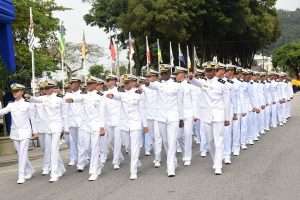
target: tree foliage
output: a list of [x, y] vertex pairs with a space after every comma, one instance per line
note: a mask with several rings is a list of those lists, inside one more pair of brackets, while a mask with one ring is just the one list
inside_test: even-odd
[[56, 5], [55, 0], [42, 1], [28, 0], [14, 0], [14, 4], [16, 9], [16, 19], [13, 25], [15, 41], [15, 48], [17, 69], [16, 73], [9, 75], [5, 73], [4, 67], [0, 65], [1, 76], [1, 80], [7, 80], [3, 83], [3, 87], [8, 80], [14, 80], [30, 85], [31, 77], [31, 55], [28, 49], [28, 39], [27, 37], [29, 25], [29, 7], [32, 7], [35, 33], [35, 35], [39, 40], [39, 47], [35, 51], [35, 59], [36, 75], [41, 75], [42, 71], [47, 70], [52, 70], [56, 69], [57, 62], [49, 52], [49, 47], [56, 45], [55, 31], [58, 30], [58, 26], [59, 22], [57, 18], [54, 17], [52, 13], [55, 11], [62, 11], [66, 9]]
[[284, 71], [288, 71], [292, 74], [294, 75], [299, 73], [300, 71], [300, 41], [296, 42], [294, 42], [286, 44], [275, 50], [273, 54], [273, 64], [275, 67], [280, 69]]
[[[219, 59], [226, 61], [240, 59], [241, 64], [249, 66], [256, 51], [275, 41], [279, 35], [279, 25], [275, 8], [276, 0], [241, 0], [237, 1], [227, 0], [121, 0], [90, 0], [92, 7], [89, 14], [85, 15], [85, 21], [92, 26], [96, 25], [108, 31], [112, 29], [120, 31], [118, 37], [124, 45], [130, 31], [135, 39], [135, 46], [136, 50], [135, 61], [136, 65], [140, 67], [145, 64], [145, 36], [148, 36], [151, 44], [154, 48], [157, 37], [160, 38], [164, 61], [168, 62], [168, 56], [163, 54], [168, 52], [169, 41], [176, 45], [180, 42], [182, 46], [189, 45], [196, 45], [199, 56], [203, 59], [210, 59], [214, 56], [218, 56]], [[151, 48], [154, 52], [157, 49]]]

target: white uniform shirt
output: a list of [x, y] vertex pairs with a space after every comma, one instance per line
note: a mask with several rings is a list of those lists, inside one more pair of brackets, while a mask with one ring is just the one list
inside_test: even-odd
[[[107, 126], [119, 126], [120, 124], [120, 118], [121, 106], [121, 102], [117, 100], [113, 99], [110, 99], [105, 97], [105, 118], [106, 118], [105, 122]], [[119, 93], [117, 87], [113, 87], [113, 88], [108, 90], [104, 92], [104, 96], [106, 96], [106, 94], [111, 94], [116, 95]]]
[[104, 128], [104, 108], [105, 104], [104, 99], [105, 97], [98, 95], [96, 89], [95, 91], [87, 92], [87, 94], [83, 94], [82, 97], [82, 102], [81, 102], [83, 109], [82, 122], [80, 129], [82, 129], [94, 134], [99, 134], [100, 128]]
[[68, 112], [67, 117], [67, 122], [69, 127], [80, 127], [82, 122], [83, 107], [82, 106], [80, 102], [80, 99], [82, 99], [82, 95], [80, 90], [78, 90], [78, 91], [70, 93], [66, 93], [64, 99], [73, 99], [74, 102], [68, 105], [66, 111], [64, 107], [65, 112]]
[[158, 102], [159, 106], [158, 113], [158, 121], [167, 123], [170, 122], [176, 122], [180, 120], [183, 120], [184, 116], [183, 115], [183, 92], [181, 86], [177, 83], [170, 79], [169, 80], [160, 82], [151, 82], [149, 86], [150, 89], [153, 89], [158, 91]]
[[9, 103], [5, 108], [1, 109], [0, 110], [0, 115], [4, 115], [10, 112], [12, 119], [11, 129], [10, 138], [13, 140], [21, 140], [30, 139], [32, 135], [32, 130], [30, 121], [33, 117], [32, 115], [34, 111], [34, 110], [31, 104], [27, 102], [23, 99], [20, 99], [20, 100]]
[[180, 83], [179, 83], [182, 88], [183, 94], [183, 115], [184, 119], [187, 119], [196, 118], [197, 113], [196, 112], [196, 105], [195, 101], [196, 101], [195, 95], [193, 95], [194, 89], [193, 85], [190, 84], [185, 80]]
[[121, 130], [130, 131], [134, 131], [141, 130], [144, 128], [142, 127], [147, 127], [147, 122], [144, 113], [144, 96], [145, 95], [136, 93], [136, 88], [135, 88], [128, 91], [116, 93], [113, 98], [121, 102], [121, 118], [120, 128]]
[[203, 93], [203, 98], [205, 98], [207, 103], [205, 114], [201, 120], [207, 123], [218, 122], [230, 121], [229, 103], [230, 99], [229, 95], [229, 91], [225, 84], [225, 81], [221, 79], [221, 80], [216, 77], [214, 77], [214, 78], [206, 80], [200, 79], [202, 80], [199, 80], [195, 79], [191, 80], [191, 83], [198, 86], [202, 89]]
[[158, 102], [158, 92], [157, 90], [149, 89], [148, 87], [144, 86], [142, 88], [144, 92], [145, 106], [145, 115], [147, 119], [152, 120], [157, 120], [157, 114], [159, 109]]

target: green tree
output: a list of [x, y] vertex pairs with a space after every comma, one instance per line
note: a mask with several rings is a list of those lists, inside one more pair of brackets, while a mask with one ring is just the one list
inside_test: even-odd
[[[218, 56], [219, 60], [235, 62], [238, 57], [242, 65], [249, 66], [253, 59], [254, 54], [259, 50], [275, 41], [279, 36], [279, 25], [275, 8], [276, 0], [241, 0], [237, 1], [227, 0], [121, 0], [90, 0], [92, 7], [89, 13], [84, 17], [87, 24], [94, 26], [98, 26], [108, 32], [110, 30], [118, 30], [117, 38], [125, 45], [127, 36], [130, 31], [135, 40], [135, 47], [136, 53], [134, 57], [138, 74], [142, 65], [145, 65], [145, 36], [147, 35], [151, 44], [153, 55], [156, 55], [156, 39], [160, 38], [164, 61], [168, 63], [168, 56], [163, 53], [168, 53], [169, 41], [173, 42], [174, 46], [180, 42], [185, 50], [185, 45], [196, 45], [199, 56], [205, 60], [210, 59], [214, 56]], [[153, 62], [157, 63], [155, 56]], [[177, 59], [176, 51], [174, 51]]]
[[274, 67], [278, 68], [284, 71], [288, 71], [290, 74], [295, 75], [299, 74], [300, 70], [300, 41], [296, 42], [289, 43], [280, 47], [274, 51], [273, 55], [272, 60]]
[[94, 65], [90, 67], [89, 70], [90, 75], [103, 79], [105, 79], [105, 78], [109, 73], [110, 75], [110, 70], [106, 70], [104, 66], [102, 65]]
[[28, 49], [28, 38], [27, 38], [29, 23], [29, 7], [32, 7], [34, 24], [35, 34], [36, 37], [39, 38], [39, 47], [35, 51], [35, 59], [36, 75], [39, 76], [45, 70], [55, 70], [58, 62], [54, 57], [49, 51], [50, 47], [55, 46], [57, 42], [56, 40], [55, 31], [58, 31], [59, 20], [53, 16], [53, 11], [62, 11], [66, 9], [56, 5], [55, 0], [42, 1], [28, 0], [14, 0], [14, 4], [16, 9], [16, 19], [13, 25], [15, 41], [15, 45], [16, 59], [17, 69], [16, 73], [8, 75], [7, 73], [1, 73], [5, 71], [3, 65], [0, 65], [1, 76], [0, 76], [1, 80], [6, 80], [3, 82], [3, 86], [6, 85], [8, 80], [16, 80], [25, 84], [29, 87], [31, 80], [31, 55]]

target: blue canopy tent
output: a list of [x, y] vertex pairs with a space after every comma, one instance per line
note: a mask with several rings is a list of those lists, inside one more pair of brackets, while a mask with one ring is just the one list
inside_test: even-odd
[[12, 28], [12, 22], [14, 21], [15, 17], [15, 9], [12, 0], [1, 0], [0, 3], [0, 53], [3, 63], [8, 71], [11, 72], [15, 72], [16, 68], [15, 58], [14, 49], [14, 42]]

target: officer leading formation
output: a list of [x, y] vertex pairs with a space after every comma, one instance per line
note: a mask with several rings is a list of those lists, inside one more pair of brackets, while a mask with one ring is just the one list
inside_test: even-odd
[[47, 80], [40, 82], [38, 95], [24, 97], [25, 85], [15, 83], [11, 85], [11, 90], [15, 100], [0, 110], [0, 116], [11, 112], [12, 118], [11, 136], [18, 154], [18, 176], [17, 183], [22, 184], [33, 177], [34, 170], [28, 158], [28, 148], [31, 139], [38, 137], [43, 154], [41, 175], [50, 177], [49, 182], [56, 182], [63, 176], [66, 170], [60, 152], [61, 139], [64, 138], [69, 148], [68, 165], [76, 167], [79, 173], [89, 169], [89, 181], [94, 181], [98, 179], [105, 164], [109, 164], [107, 158], [112, 157], [112, 169], [117, 170], [121, 168], [125, 158], [124, 154], [130, 154], [130, 180], [137, 180], [143, 156], [153, 156], [153, 166], [158, 169], [164, 161], [162, 154], [164, 149], [166, 157], [166, 170], [168, 177], [176, 177], [176, 167], [181, 163], [188, 168], [192, 163], [192, 149], [193, 143], [199, 145], [200, 156], [204, 158], [209, 154], [212, 159], [212, 169], [216, 175], [221, 175], [223, 171], [223, 164], [228, 165], [232, 163], [232, 156], [238, 157], [243, 150], [247, 150], [249, 145], [254, 145], [264, 134], [271, 133], [270, 130], [286, 124], [291, 115], [291, 101], [293, 97], [292, 86], [287, 74], [274, 72], [268, 73], [251, 71], [233, 65], [214, 62], [205, 62], [202, 70], [198, 69], [192, 73], [185, 68], [177, 67], [173, 69], [170, 65], [162, 64], [158, 72], [152, 69], [148, 70], [146, 77], [138, 77], [128, 74], [119, 77], [112, 75], [108, 75], [105, 81], [92, 76], [88, 77], [83, 86], [80, 78], [73, 77], [64, 88], [66, 92], [63, 96], [55, 81]]

